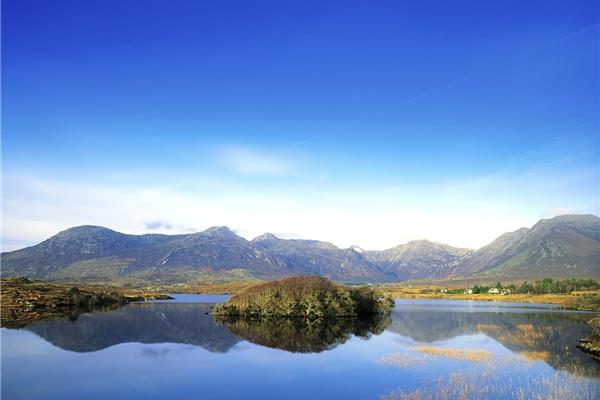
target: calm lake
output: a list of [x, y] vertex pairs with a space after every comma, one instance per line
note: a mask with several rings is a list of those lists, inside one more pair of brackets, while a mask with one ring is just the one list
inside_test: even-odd
[[566, 311], [543, 305], [489, 302], [429, 300], [398, 300], [390, 318], [358, 324], [349, 323], [304, 325], [286, 321], [275, 323], [215, 323], [209, 313], [211, 304], [225, 300], [227, 296], [181, 295], [174, 301], [135, 303], [113, 311], [84, 314], [73, 320], [67, 319], [32, 324], [20, 329], [2, 329], [2, 399], [202, 399], [254, 398], [259, 399], [421, 399], [487, 398], [600, 399], [600, 365], [574, 347], [588, 329], [584, 322], [591, 314]]

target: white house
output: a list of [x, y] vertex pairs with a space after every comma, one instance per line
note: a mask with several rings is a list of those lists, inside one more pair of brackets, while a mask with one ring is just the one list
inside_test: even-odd
[[496, 288], [490, 288], [488, 291], [489, 294], [499, 294], [500, 292], [500, 290]]

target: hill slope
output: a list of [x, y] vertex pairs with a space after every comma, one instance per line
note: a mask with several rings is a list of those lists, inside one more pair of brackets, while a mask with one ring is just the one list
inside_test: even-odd
[[380, 266], [383, 271], [393, 274], [400, 280], [404, 280], [434, 278], [447, 277], [464, 257], [472, 253], [470, 249], [457, 248], [440, 243], [436, 243], [425, 240], [418, 240], [409, 242], [390, 249], [379, 251], [371, 251], [365, 252], [366, 257], [372, 262]]
[[340, 249], [332, 244], [314, 240], [288, 240], [280, 239], [271, 234], [265, 234], [255, 238], [252, 242], [262, 249], [282, 258], [294, 274], [316, 274], [340, 281], [359, 281], [366, 282], [395, 280], [395, 275], [382, 271], [379, 265], [373, 263], [360, 253], [352, 249]]
[[174, 282], [188, 279], [196, 273], [215, 273], [241, 269], [250, 276], [269, 278], [302, 274], [319, 275], [342, 281], [393, 281], [393, 276], [382, 272], [377, 266], [370, 263], [359, 254], [349, 249], [340, 249], [328, 243], [304, 240], [283, 240], [267, 234], [252, 241], [244, 239], [225, 227], [213, 227], [201, 232], [185, 235], [127, 235], [99, 226], [81, 226], [65, 230], [37, 245], [11, 252], [2, 253], [2, 276], [24, 276], [39, 279], [74, 280], [104, 280], [132, 278], [162, 282]]
[[213, 227], [201, 232], [183, 235], [128, 235], [98, 226], [83, 226], [67, 229], [37, 245], [11, 252], [2, 253], [2, 276], [25, 276], [33, 278], [77, 281], [124, 280], [150, 281], [160, 283], [186, 282], [203, 274], [218, 274], [239, 272], [245, 276], [271, 278], [295, 275], [319, 275], [339, 281], [360, 282], [379, 282], [452, 277], [492, 277], [502, 279], [534, 279], [548, 277], [600, 277], [600, 218], [592, 215], [566, 215], [540, 221], [531, 228], [524, 228], [502, 235], [488, 245], [476, 251], [423, 240], [411, 242], [381, 251], [363, 251], [358, 248], [341, 249], [330, 243], [312, 240], [284, 240], [267, 233], [249, 241], [237, 235], [226, 227]]
[[489, 274], [512, 278], [567, 277], [600, 277], [600, 218], [593, 215], [565, 215], [549, 219], [541, 220], [530, 229], [522, 228], [516, 231], [504, 234], [488, 245], [474, 252], [463, 260], [452, 274], [460, 276]]

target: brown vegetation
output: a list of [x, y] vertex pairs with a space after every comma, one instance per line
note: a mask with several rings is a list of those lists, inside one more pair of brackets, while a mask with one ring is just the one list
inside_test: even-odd
[[588, 336], [582, 339], [580, 344], [576, 347], [587, 353], [600, 362], [600, 316], [589, 321], [590, 326], [592, 330]]
[[264, 283], [252, 286], [241, 293], [234, 296], [225, 303], [215, 306], [213, 314], [251, 319], [297, 317], [311, 320], [323, 318], [339, 317], [350, 318], [389, 313], [394, 305], [392, 300], [367, 287], [352, 288], [336, 284], [324, 278], [316, 276], [299, 276]]
[[436, 356], [440, 356], [459, 359], [476, 362], [487, 361], [491, 358], [491, 353], [486, 350], [472, 350], [466, 349], [446, 348], [431, 346], [420, 346], [415, 349], [422, 353]]
[[235, 319], [219, 316], [215, 316], [217, 321], [224, 324], [231, 332], [250, 342], [272, 348], [282, 349], [290, 352], [311, 353], [321, 352], [335, 347], [344, 343], [353, 336], [368, 338], [373, 334], [377, 335], [383, 332], [390, 322], [389, 318], [385, 316], [361, 319], [338, 318], [329, 320], [318, 319], [313, 321], [307, 321], [296, 318], [252, 320], [239, 318]]
[[394, 298], [437, 299], [446, 299], [507, 302], [538, 303], [556, 304], [565, 308], [580, 310], [595, 311], [600, 311], [600, 290], [584, 291], [575, 291], [570, 293], [558, 294], [504, 294], [506, 295], [484, 293], [478, 294], [454, 293], [444, 292], [444, 288], [439, 286], [411, 287], [396, 284], [380, 285], [377, 289], [385, 295]]
[[560, 371], [554, 371], [543, 377], [533, 377], [523, 380], [516, 376], [503, 372], [529, 366], [523, 364], [522, 357], [509, 357], [502, 358], [490, 358], [466, 370], [453, 372], [443, 377], [429, 377], [419, 389], [413, 390], [396, 389], [380, 396], [380, 400], [443, 400], [492, 398], [496, 399], [537, 399], [541, 400], [586, 399], [598, 399], [598, 390], [596, 382], [585, 378], [585, 375]]
[[394, 353], [389, 355], [380, 357], [380, 363], [384, 365], [389, 365], [401, 368], [409, 368], [418, 365], [422, 364], [426, 361], [424, 358], [416, 356], [412, 353]]
[[551, 360], [550, 352], [546, 351], [523, 351], [525, 352], [520, 352], [519, 355], [523, 357], [525, 360], [532, 361], [542, 361], [547, 362]]
[[0, 283], [0, 316], [1, 326], [16, 327], [35, 321], [60, 318], [71, 316], [94, 310], [112, 309], [133, 301], [153, 299], [164, 299], [169, 297], [163, 294], [144, 292], [137, 290], [112, 289], [108, 292], [105, 288], [81, 285], [77, 286], [62, 284], [51, 284], [35, 281], [25, 278], [3, 278]]

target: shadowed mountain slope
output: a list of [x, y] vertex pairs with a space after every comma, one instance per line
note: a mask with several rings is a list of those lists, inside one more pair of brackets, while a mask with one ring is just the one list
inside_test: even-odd
[[453, 274], [457, 276], [465, 276], [473, 274], [493, 274], [509, 278], [574, 277], [600, 277], [600, 218], [593, 215], [565, 215], [549, 219], [541, 220], [530, 229], [522, 228], [516, 231], [504, 234], [488, 245], [471, 254], [463, 260]]
[[455, 277], [492, 277], [499, 279], [527, 279], [575, 277], [600, 277], [600, 218], [593, 215], [566, 215], [540, 221], [531, 228], [523, 228], [502, 235], [488, 245], [475, 251], [422, 240], [414, 241], [381, 251], [363, 251], [357, 247], [341, 249], [330, 243], [313, 240], [281, 239], [271, 234], [265, 234], [249, 241], [237, 235], [226, 227], [214, 227], [198, 233], [179, 235], [131, 235], [96, 226], [83, 226], [67, 229], [37, 245], [14, 251], [2, 253], [2, 275], [73, 281], [103, 281], [132, 279], [162, 283], [186, 282], [201, 273], [220, 273], [239, 269], [246, 275], [265, 279], [295, 275], [319, 275], [339, 281], [356, 282], [378, 282]]
[[380, 266], [382, 270], [395, 276], [400, 280], [404, 280], [447, 277], [467, 255], [472, 254], [472, 250], [452, 247], [444, 244], [431, 242], [426, 240], [417, 240], [382, 251], [371, 251], [365, 252], [366, 257], [372, 262]]
[[115, 345], [134, 342], [147, 344], [162, 343], [177, 343], [198, 346], [212, 352], [226, 352], [241, 340], [222, 325], [215, 324], [209, 314], [211, 304], [177, 304], [147, 303], [145, 304], [131, 304], [113, 312], [81, 314], [76, 320], [63, 319], [32, 324], [25, 328], [64, 350], [79, 352], [97, 351]]

